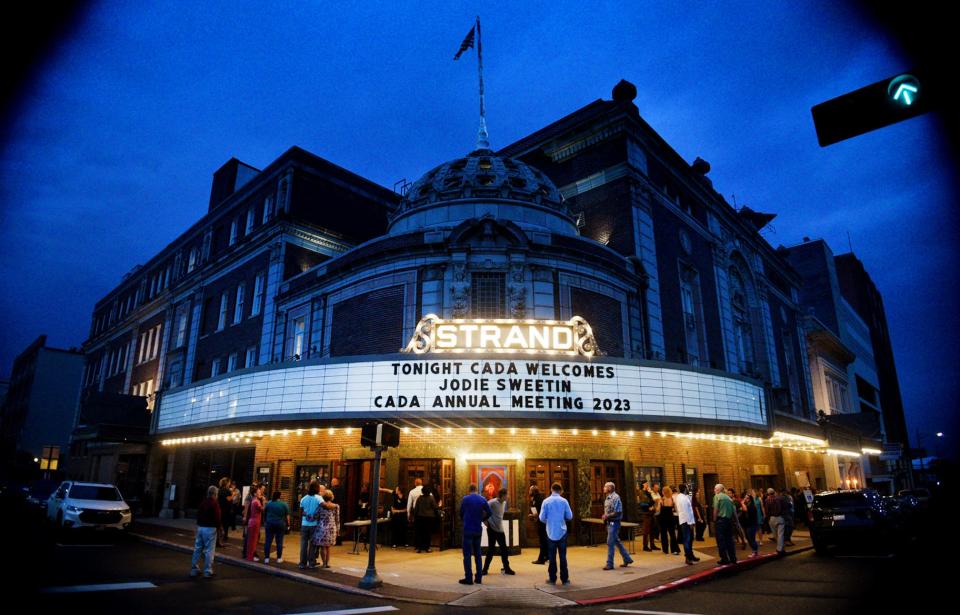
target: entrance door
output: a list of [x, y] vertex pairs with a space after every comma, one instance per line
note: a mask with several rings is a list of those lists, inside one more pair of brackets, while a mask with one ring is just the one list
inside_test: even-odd
[[[575, 482], [576, 462], [571, 460], [527, 460], [526, 465], [527, 488], [532, 485], [536, 485], [544, 497], [548, 497], [551, 492], [551, 485], [555, 482], [559, 482], [563, 490], [563, 495], [568, 501], [574, 513], [574, 524], [577, 520], [575, 501]], [[526, 535], [529, 544], [538, 544], [538, 531], [536, 521], [527, 517], [529, 520], [527, 524]], [[572, 538], [577, 535], [572, 527], [568, 535]], [[524, 503], [528, 503], [528, 495], [524, 493]], [[523, 510], [527, 510], [530, 506], [526, 506]]]
[[765, 496], [766, 490], [769, 488], [777, 488], [778, 476], [774, 475], [751, 475], [751, 487], [757, 490]]
[[455, 502], [454, 461], [450, 459], [401, 459], [399, 481], [405, 492], [409, 493], [410, 489], [414, 488], [416, 479], [421, 479], [425, 488], [434, 489], [434, 495], [442, 512], [442, 517], [431, 539], [431, 545], [444, 549], [455, 546]]
[[606, 496], [604, 492], [604, 485], [608, 482], [613, 482], [622, 497], [626, 493], [623, 481], [623, 463], [619, 461], [591, 461], [591, 505], [590, 516], [596, 518], [602, 518]]
[[[350, 460], [341, 462], [333, 461], [332, 475], [339, 478], [344, 489], [345, 501], [340, 503], [342, 520], [346, 522], [369, 517], [371, 513], [369, 507], [372, 485], [372, 460]], [[384, 514], [384, 506], [389, 504], [389, 498], [385, 497], [386, 494], [381, 494], [378, 498], [378, 506], [381, 518]], [[380, 481], [382, 486], [385, 479], [385, 460], [381, 460]], [[361, 502], [366, 502], [368, 507], [365, 511]]]

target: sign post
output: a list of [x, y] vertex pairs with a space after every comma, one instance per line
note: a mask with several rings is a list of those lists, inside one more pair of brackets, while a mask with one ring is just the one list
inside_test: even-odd
[[370, 488], [371, 508], [371, 522], [368, 534], [369, 545], [368, 552], [368, 566], [364, 576], [357, 585], [363, 589], [373, 589], [382, 585], [382, 579], [378, 576], [375, 563], [376, 555], [379, 508], [378, 502], [380, 483], [380, 464], [383, 450], [391, 446], [399, 446], [399, 427], [371, 422], [363, 425], [361, 432], [361, 444], [368, 446], [374, 451], [374, 459], [372, 473], [372, 483]]

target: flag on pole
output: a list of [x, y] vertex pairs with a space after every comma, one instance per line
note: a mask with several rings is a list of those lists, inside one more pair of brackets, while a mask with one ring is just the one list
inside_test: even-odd
[[471, 28], [461, 44], [459, 49], [454, 58], [454, 60], [458, 60], [461, 55], [465, 51], [474, 47], [474, 41], [476, 25]]

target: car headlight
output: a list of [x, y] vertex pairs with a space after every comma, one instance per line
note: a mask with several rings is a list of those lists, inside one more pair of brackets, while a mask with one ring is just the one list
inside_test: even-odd
[[83, 512], [83, 509], [75, 506], [73, 505], [67, 505], [66, 507], [66, 511], [70, 513], [78, 514]]
[[131, 511], [129, 507], [127, 508], [121, 509], [121, 511], [120, 512], [125, 515], [130, 514]]

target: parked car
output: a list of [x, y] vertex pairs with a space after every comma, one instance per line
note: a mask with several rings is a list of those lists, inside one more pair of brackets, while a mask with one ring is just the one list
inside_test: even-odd
[[880, 496], [874, 489], [860, 489], [818, 493], [809, 512], [811, 538], [817, 555], [822, 555], [830, 545], [866, 542], [876, 545], [888, 545], [894, 548], [902, 544], [909, 537], [913, 502], [904, 502], [897, 498]]
[[901, 490], [897, 493], [899, 497], [912, 496], [917, 499], [921, 508], [925, 510], [929, 508], [930, 499], [931, 495], [929, 490], [925, 488], [916, 488], [912, 489]]
[[132, 512], [115, 485], [106, 484], [64, 481], [50, 497], [47, 504], [47, 518], [60, 529], [77, 528], [113, 529], [126, 530], [132, 522]]

